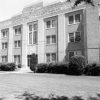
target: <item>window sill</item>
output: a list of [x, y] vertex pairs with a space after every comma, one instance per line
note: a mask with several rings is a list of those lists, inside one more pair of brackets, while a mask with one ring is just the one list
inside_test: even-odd
[[54, 43], [50, 44], [46, 44], [46, 46], [50, 46], [55, 45], [58, 43]]
[[68, 26], [79, 24], [80, 24], [80, 22], [76, 22], [71, 24], [68, 23]]
[[46, 30], [55, 29], [55, 27], [49, 27], [51, 28], [46, 28]]
[[20, 49], [22, 47], [14, 47], [14, 49]]
[[28, 46], [32, 46], [39, 45], [37, 43], [35, 44], [28, 44]]

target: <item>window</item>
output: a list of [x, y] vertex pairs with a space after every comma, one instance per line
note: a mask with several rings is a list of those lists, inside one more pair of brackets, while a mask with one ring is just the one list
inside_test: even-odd
[[74, 22], [74, 16], [69, 16], [69, 24], [73, 24]]
[[75, 22], [80, 22], [80, 14], [76, 14], [75, 17]]
[[56, 42], [56, 35], [50, 35], [46, 37], [46, 43], [49, 44], [55, 44]]
[[75, 42], [80, 42], [81, 38], [81, 36], [80, 32], [76, 32], [75, 35]]
[[46, 39], [46, 43], [49, 44], [50, 44], [50, 36], [47, 36]]
[[69, 33], [69, 42], [74, 42], [74, 33]]
[[20, 64], [20, 55], [14, 55], [14, 62], [16, 65]]
[[7, 56], [2, 56], [2, 62], [5, 63], [6, 63], [8, 59], [7, 60]]
[[52, 61], [55, 62], [56, 62], [56, 53], [52, 53]]
[[21, 41], [19, 39], [18, 41], [14, 41], [14, 45], [16, 49], [17, 48], [21, 47]]
[[48, 20], [46, 23], [47, 28], [50, 28], [51, 24], [50, 20], [49, 22]]
[[47, 63], [51, 62], [50, 61], [50, 54], [46, 54], [47, 59]]
[[29, 44], [32, 44], [32, 32], [30, 32], [29, 35]]
[[56, 25], [56, 20], [52, 20], [52, 27], [55, 27]]
[[69, 16], [69, 24], [74, 24], [80, 22], [81, 20], [80, 14], [74, 14], [76, 15]]
[[33, 44], [36, 44], [37, 42], [37, 31], [34, 31], [33, 36]]
[[56, 53], [47, 53], [46, 55], [47, 63], [54, 62], [56, 62]]
[[2, 31], [2, 37], [7, 37], [8, 35], [9, 30], [6, 29]]
[[54, 28], [56, 25], [56, 20], [53, 19], [53, 20], [46, 21], [46, 28]]
[[72, 32], [74, 33], [69, 33], [69, 42], [80, 42], [81, 40], [81, 32]]
[[82, 51], [78, 50], [79, 51], [70, 51], [69, 54], [69, 61], [71, 57], [77, 55], [82, 55]]
[[2, 49], [7, 49], [8, 47], [8, 43], [6, 42], [4, 43], [2, 43]]
[[56, 35], [52, 35], [52, 43], [56, 43]]
[[29, 44], [32, 44], [30, 45], [35, 44], [38, 42], [38, 26], [37, 22], [32, 22], [34, 23], [30, 23], [28, 27], [29, 27]]
[[20, 35], [21, 33], [21, 27], [17, 27], [13, 30], [15, 31], [15, 35]]

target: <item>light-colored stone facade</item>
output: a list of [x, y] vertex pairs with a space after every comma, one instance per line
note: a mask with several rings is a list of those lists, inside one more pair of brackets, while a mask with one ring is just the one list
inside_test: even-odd
[[[90, 63], [93, 62], [100, 62], [100, 31], [99, 8], [100, 8], [98, 4], [99, 0], [94, 0], [96, 4], [95, 8], [94, 6], [88, 5], [83, 4], [73, 8], [73, 1], [72, 3], [64, 2], [58, 2], [58, 3], [46, 6], [43, 5], [43, 2], [38, 3], [24, 8], [22, 12], [22, 14], [14, 16], [10, 19], [2, 22], [0, 22], [0, 62], [14, 62], [17, 64], [23, 64], [21, 65], [27, 67], [29, 62], [28, 63], [29, 58], [28, 57], [33, 53], [37, 54], [38, 58], [38, 63], [55, 62], [60, 62], [65, 61], [65, 58], [68, 62], [70, 55], [82, 55], [86, 57]], [[71, 21], [73, 21], [73, 23], [69, 24], [69, 17], [71, 17]], [[78, 40], [75, 40], [77, 36]], [[69, 37], [70, 35], [69, 34], [71, 33], [71, 37]], [[8, 32], [5, 31], [8, 30]], [[7, 34], [7, 35], [4, 34], [8, 33]], [[78, 15], [78, 20], [77, 18]]]

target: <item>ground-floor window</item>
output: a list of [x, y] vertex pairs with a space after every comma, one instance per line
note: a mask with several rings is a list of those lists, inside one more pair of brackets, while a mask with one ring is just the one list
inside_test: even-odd
[[56, 53], [47, 53], [46, 56], [46, 62], [48, 63], [52, 62], [56, 62]]
[[20, 59], [21, 61], [20, 56], [20, 55], [14, 55], [14, 63], [17, 65], [21, 63]]
[[82, 51], [80, 50], [76, 51], [69, 51], [69, 59], [73, 56], [78, 55], [82, 55]]
[[6, 63], [8, 59], [7, 56], [2, 56], [2, 63]]

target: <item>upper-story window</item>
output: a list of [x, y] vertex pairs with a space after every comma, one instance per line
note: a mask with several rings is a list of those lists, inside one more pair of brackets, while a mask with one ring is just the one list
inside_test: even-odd
[[37, 43], [38, 37], [37, 38], [38, 34], [38, 26], [37, 22], [32, 22], [34, 23], [29, 23], [28, 27], [29, 29], [29, 44], [36, 44]]
[[22, 30], [21, 27], [15, 27], [14, 29], [15, 35], [21, 35]]
[[55, 44], [56, 42], [56, 35], [48, 35], [46, 38], [46, 44]]
[[73, 24], [77, 23], [81, 21], [81, 17], [80, 14], [77, 14], [69, 16], [69, 24]]
[[16, 48], [20, 48], [21, 46], [21, 41], [19, 39], [18, 41], [14, 41], [14, 47]]
[[52, 20], [46, 21], [46, 28], [54, 28], [56, 24], [56, 20], [54, 19]]
[[10, 31], [6, 29], [2, 31], [2, 37], [7, 37], [9, 32]]
[[2, 49], [7, 49], [8, 48], [8, 44], [9, 43], [5, 42], [3, 43], [2, 44]]
[[81, 32], [71, 32], [73, 33], [69, 33], [69, 42], [80, 42], [81, 40]]

